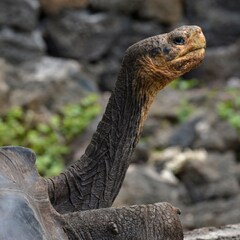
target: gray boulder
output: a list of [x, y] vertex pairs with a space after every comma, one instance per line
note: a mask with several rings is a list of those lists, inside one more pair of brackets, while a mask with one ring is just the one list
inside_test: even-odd
[[[82, 71], [79, 63], [73, 60], [66, 60], [47, 57], [43, 57], [36, 61], [26, 62], [20, 65], [16, 68], [9, 64], [0, 64], [0, 68], [4, 70], [2, 79], [0, 78], [0, 97], [1, 102], [4, 102], [5, 109], [8, 109], [12, 106], [16, 105], [32, 107], [36, 110], [43, 106], [51, 110], [55, 110], [60, 108], [64, 105], [71, 102], [77, 102], [89, 92], [96, 92], [96, 88], [94, 82], [85, 75]], [[4, 113], [4, 108], [1, 108], [1, 113]]]
[[[239, 206], [240, 202], [240, 196], [239, 194], [236, 196], [231, 198], [223, 199], [217, 199], [213, 201], [208, 201], [200, 202], [196, 204], [189, 206], [182, 207], [181, 210], [182, 210], [181, 221], [183, 225], [186, 229], [191, 229], [203, 227], [215, 226], [219, 227], [228, 224], [234, 224], [239, 223], [240, 219], [240, 210]], [[209, 239], [215, 239], [214, 237]]]
[[238, 178], [238, 173], [237, 169], [238, 165], [235, 160], [235, 155], [231, 152], [223, 154], [221, 153], [209, 153], [204, 150], [190, 150], [190, 149], [183, 151], [179, 148], [169, 148], [161, 152], [155, 153], [150, 157], [150, 162], [160, 171], [166, 171], [174, 173], [180, 183], [187, 191], [188, 201], [185, 201], [181, 208], [182, 213], [181, 220], [185, 229], [192, 229], [207, 226], [221, 226], [219, 225], [238, 223], [240, 220], [240, 213], [239, 206], [240, 200]]
[[[192, 148], [197, 149], [202, 148], [213, 151], [218, 151], [237, 150], [239, 146], [240, 142], [239, 136], [237, 130], [226, 121], [221, 119], [217, 112], [217, 106], [216, 102], [221, 102], [224, 98], [224, 94], [219, 94], [219, 96], [211, 97], [206, 97], [208, 93], [205, 88], [198, 96], [192, 97], [198, 93], [195, 91], [185, 91], [181, 100], [186, 101], [185, 107], [192, 108], [190, 115], [185, 121], [176, 125], [170, 123], [178, 121], [179, 112], [182, 108], [181, 103], [177, 100], [181, 98], [182, 91], [177, 92], [170, 90], [161, 93], [156, 102], [159, 104], [153, 104], [150, 114], [151, 119], [146, 122], [145, 130], [143, 132], [144, 137], [149, 137], [149, 140], [151, 147], [158, 148], [173, 146], [179, 146], [183, 148]], [[207, 103], [205, 108], [199, 106], [201, 99]], [[206, 94], [204, 98], [200, 98], [202, 94]]]
[[196, 140], [194, 144], [194, 148], [204, 148], [209, 150], [226, 151], [233, 150], [237, 150], [240, 144], [240, 141], [237, 129], [232, 126], [226, 121], [220, 120], [216, 115], [215, 120], [212, 124], [207, 117], [198, 123], [195, 127], [196, 128], [197, 136]]
[[235, 196], [238, 194], [239, 190], [238, 180], [234, 174], [234, 170], [237, 165], [236, 164], [234, 155], [231, 153], [222, 154], [216, 153], [208, 153], [205, 159], [199, 160], [185, 161], [182, 165], [177, 174], [178, 178], [184, 183], [187, 189], [192, 202], [197, 202], [215, 199], [220, 198], [227, 198]]
[[179, 146], [184, 148], [185, 147], [191, 147], [193, 144], [196, 138], [196, 132], [195, 127], [196, 129], [196, 124], [201, 121], [202, 117], [203, 116], [198, 116], [191, 118], [182, 124], [178, 127], [177, 127], [172, 135], [169, 139], [169, 143], [168, 141], [169, 146]]
[[117, 206], [126, 205], [130, 205], [134, 203], [140, 204], [147, 203], [152, 203], [156, 201], [165, 201], [170, 202], [178, 206], [182, 205], [184, 202], [188, 201], [188, 197], [186, 191], [184, 187], [174, 176], [171, 172], [166, 171], [159, 174], [153, 167], [144, 165], [134, 165], [134, 164], [130, 166], [123, 183], [123, 185], [115, 201], [114, 205]]
[[17, 62], [21, 62], [31, 60], [33, 60], [44, 55], [46, 49], [45, 48], [45, 44], [42, 37], [41, 33], [37, 30], [36, 30], [32, 32], [22, 32], [16, 31], [10, 28], [2, 28], [0, 31], [0, 57], [3, 58], [7, 59], [8, 61], [16, 63]]
[[94, 61], [98, 60], [99, 58], [108, 53], [114, 42], [120, 32], [120, 19], [114, 17], [110, 17], [109, 15], [102, 13], [91, 14], [91, 13], [84, 11], [79, 11], [67, 11], [56, 17], [50, 19], [47, 23], [46, 38], [48, 43], [49, 51], [53, 54], [58, 56], [74, 58], [83, 60]]
[[90, 0], [90, 3], [93, 9], [107, 10], [113, 12], [121, 12], [126, 14], [135, 13], [139, 14], [140, 17], [145, 18], [151, 19], [155, 19], [163, 23], [171, 24], [175, 23], [181, 19], [182, 15], [182, 4], [181, 0], [135, 0], [131, 1], [125, 0], [110, 0], [112, 1], [104, 0]]
[[34, 30], [37, 24], [39, 14], [40, 6], [39, 1], [37, 0], [1, 0], [0, 3], [0, 26], [7, 26], [12, 27], [26, 31], [29, 31]]

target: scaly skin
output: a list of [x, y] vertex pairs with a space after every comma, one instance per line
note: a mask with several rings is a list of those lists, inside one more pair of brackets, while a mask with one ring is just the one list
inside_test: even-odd
[[70, 240], [91, 240], [96, 239], [113, 240], [111, 239], [120, 240], [179, 240], [183, 239], [182, 227], [179, 220], [178, 213], [179, 210], [173, 207], [168, 203], [157, 203], [159, 204], [137, 205], [129, 207], [115, 208], [109, 208], [86, 211], [82, 211], [74, 213], [63, 215], [66, 221], [64, 229]]
[[85, 153], [80, 160], [75, 163], [63, 173], [48, 180], [50, 200], [55, 208], [61, 213], [83, 210], [103, 208], [111, 206], [119, 191], [129, 164], [131, 155], [137, 143], [150, 106], [156, 95], [159, 91], [174, 79], [189, 71], [193, 68], [200, 64], [204, 57], [206, 42], [203, 34], [200, 28], [196, 26], [183, 26], [169, 33], [152, 37], [139, 42], [130, 47], [126, 52], [118, 78], [115, 89], [110, 98], [104, 115]]

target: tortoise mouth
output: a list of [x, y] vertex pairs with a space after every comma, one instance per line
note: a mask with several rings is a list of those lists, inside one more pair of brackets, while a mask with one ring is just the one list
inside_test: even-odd
[[184, 61], [188, 60], [191, 61], [191, 59], [196, 59], [194, 60], [198, 59], [200, 60], [204, 58], [205, 54], [205, 52], [206, 46], [201, 46], [201, 47], [193, 49], [193, 50], [187, 52], [175, 59], [175, 62], [183, 61], [186, 60]]
[[202, 59], [204, 57], [205, 53], [205, 47], [200, 47], [202, 48], [198, 48], [191, 51], [184, 56], [192, 56], [192, 55], [196, 57], [194, 58], [201, 58]]
[[184, 57], [190, 54], [192, 55], [196, 53], [198, 54], [199, 53], [205, 53], [206, 45], [202, 45], [204, 46], [201, 46], [197, 48], [192, 49], [192, 50], [187, 52], [180, 56], [181, 57], [179, 58]]

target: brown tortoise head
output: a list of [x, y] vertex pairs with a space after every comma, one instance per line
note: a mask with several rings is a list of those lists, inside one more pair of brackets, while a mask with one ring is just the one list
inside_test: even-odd
[[132, 79], [135, 80], [143, 79], [149, 82], [145, 85], [153, 84], [157, 91], [158, 90], [165, 86], [170, 81], [184, 74], [200, 64], [203, 59], [205, 54], [206, 42], [205, 38], [200, 27], [196, 26], [183, 26], [168, 33], [155, 36], [145, 39], [128, 48], [124, 61], [125, 65], [129, 65], [131, 67], [135, 66], [134, 72], [135, 71], [137, 75]]

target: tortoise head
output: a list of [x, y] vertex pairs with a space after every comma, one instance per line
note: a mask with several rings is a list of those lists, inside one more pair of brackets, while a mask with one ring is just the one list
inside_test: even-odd
[[201, 63], [205, 54], [206, 42], [205, 38], [200, 27], [196, 26], [183, 26], [168, 33], [150, 37], [135, 44], [128, 49], [125, 59], [125, 65], [135, 66], [135, 71], [138, 75], [133, 78], [136, 81], [144, 79], [146, 85], [154, 85], [158, 91], [171, 81], [184, 74]]

